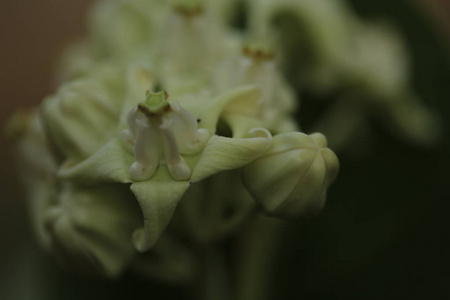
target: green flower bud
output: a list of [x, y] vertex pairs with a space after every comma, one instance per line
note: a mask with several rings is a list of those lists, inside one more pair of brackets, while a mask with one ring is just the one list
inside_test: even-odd
[[50, 249], [61, 262], [74, 270], [85, 273], [98, 273], [113, 276], [119, 275], [129, 263], [136, 253], [134, 249], [131, 237], [133, 231], [141, 225], [141, 212], [128, 189], [123, 186], [107, 186], [92, 188], [81, 188], [66, 184], [63, 184], [56, 197], [57, 204], [53, 205], [48, 208], [44, 222], [50, 241]]
[[119, 118], [120, 108], [104, 87], [96, 81], [92, 80], [78, 80], [62, 86], [57, 93], [57, 94], [49, 97], [44, 101], [42, 109], [44, 123], [49, 135], [49, 139], [56, 146], [56, 150], [65, 158], [85, 158], [94, 152], [107, 141], [114, 137]]
[[18, 178], [26, 188], [24, 192], [32, 225], [39, 242], [43, 247], [48, 248], [49, 243], [49, 239], [44, 229], [43, 222], [47, 210], [52, 201], [53, 190], [56, 180], [57, 164], [48, 146], [48, 141], [39, 115], [35, 109], [34, 111], [20, 111], [14, 114], [7, 124], [7, 134], [15, 143], [14, 147], [19, 174]]
[[325, 203], [327, 189], [337, 176], [339, 165], [336, 155], [328, 148], [325, 136], [319, 133], [308, 135], [297, 132], [279, 134], [274, 137], [271, 147], [260, 157], [246, 166], [243, 172], [243, 180], [244, 184], [252, 196], [261, 206], [268, 215], [284, 218], [288, 218], [318, 213]]

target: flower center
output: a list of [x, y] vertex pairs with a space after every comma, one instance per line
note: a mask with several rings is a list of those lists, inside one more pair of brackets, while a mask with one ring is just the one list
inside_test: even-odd
[[243, 47], [242, 52], [243, 55], [250, 58], [256, 62], [268, 61], [272, 61], [275, 57], [275, 53], [272, 51], [268, 49], [264, 49], [263, 47], [258, 47], [247, 45]]
[[147, 92], [145, 101], [141, 102], [128, 113], [127, 120], [128, 129], [124, 130], [121, 135], [121, 140], [125, 148], [134, 153], [136, 161], [132, 165], [129, 170], [131, 179], [138, 181], [144, 181], [150, 179], [154, 174], [160, 164], [166, 165], [172, 178], [176, 180], [188, 180], [191, 174], [191, 170], [181, 155], [191, 155], [200, 152], [204, 147], [210, 135], [206, 129], [198, 128], [198, 123], [196, 118], [176, 101], [169, 103], [167, 92], [163, 91], [158, 93], [153, 93]]
[[201, 1], [195, 0], [182, 0], [174, 6], [174, 12], [175, 10], [178, 14], [183, 16], [187, 18], [191, 18], [202, 14], [204, 10]]

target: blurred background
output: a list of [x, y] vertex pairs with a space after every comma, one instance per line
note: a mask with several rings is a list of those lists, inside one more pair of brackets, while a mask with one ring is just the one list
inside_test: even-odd
[[[274, 285], [279, 299], [450, 299], [450, 183], [450, 141], [448, 137], [450, 110], [450, 64], [449, 60], [450, 28], [450, 1], [444, 0], [400, 1], [350, 0], [354, 8], [364, 19], [383, 18], [396, 25], [405, 38], [412, 54], [414, 87], [427, 105], [440, 111], [445, 127], [440, 144], [430, 149], [422, 149], [400, 142], [379, 128], [374, 128], [372, 151], [362, 159], [341, 156], [341, 174], [329, 192], [327, 207], [316, 219], [292, 223], [291, 230], [284, 236], [286, 247], [279, 259]], [[3, 130], [7, 118], [18, 108], [35, 106], [54, 89], [51, 76], [58, 53], [72, 40], [83, 35], [86, 30], [86, 12], [92, 0], [63, 1], [57, 0], [0, 1], [0, 100], [0, 125]], [[29, 229], [20, 189], [16, 179], [5, 136], [0, 134], [0, 174], [1, 186], [0, 211], [0, 299], [36, 299], [32, 293], [38, 285], [51, 285], [55, 287], [51, 295], [42, 299], [62, 296], [66, 299], [121, 299], [130, 292], [148, 291], [165, 296], [157, 299], [175, 299], [181, 291], [174, 288], [143, 282], [129, 275], [120, 281], [112, 283], [79, 279], [61, 272], [35, 245]], [[46, 274], [36, 272], [35, 264], [41, 265]]]

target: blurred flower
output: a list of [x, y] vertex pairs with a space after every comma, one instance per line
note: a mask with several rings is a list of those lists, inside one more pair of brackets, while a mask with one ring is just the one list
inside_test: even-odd
[[378, 22], [368, 22], [359, 19], [343, 1], [332, 1], [320, 0], [316, 1], [274, 0], [255, 1], [247, 0], [250, 7], [250, 27], [263, 32], [278, 32], [280, 49], [284, 57], [284, 66], [290, 76], [292, 82], [319, 95], [326, 95], [333, 99], [330, 95], [339, 95], [337, 101], [330, 105], [323, 118], [314, 123], [314, 130], [325, 134], [329, 137], [330, 145], [338, 151], [347, 150], [356, 136], [361, 135], [361, 128], [366, 128], [368, 117], [378, 119], [387, 124], [388, 132], [394, 132], [400, 139], [422, 146], [434, 145], [440, 136], [440, 123], [437, 114], [421, 102], [410, 84], [410, 63], [408, 50], [401, 36], [394, 27]]
[[50, 240], [50, 248], [63, 265], [67, 265], [70, 269], [82, 272], [98, 273], [110, 276], [119, 276], [128, 265], [135, 255], [134, 247], [129, 237], [135, 228], [140, 225], [140, 210], [134, 201], [133, 196], [126, 187], [118, 185], [105, 186], [90, 188], [83, 188], [74, 186], [64, 182], [56, 191], [57, 195], [56, 203], [51, 205], [47, 209], [44, 220], [45, 228]]
[[25, 196], [33, 230], [36, 235], [38, 240], [43, 247], [48, 248], [50, 244], [50, 240], [44, 229], [44, 220], [49, 206], [54, 203], [53, 194], [53, 188], [56, 184], [56, 179], [57, 163], [48, 146], [48, 140], [38, 112], [34, 111], [19, 111], [14, 114], [10, 120], [7, 127], [7, 133], [11, 139], [15, 141], [15, 149], [17, 170], [20, 175], [20, 179], [25, 188]]
[[[206, 102], [204, 106], [198, 106], [198, 111], [192, 110], [193, 115], [185, 111], [186, 117], [200, 120], [199, 125], [203, 141], [203, 146], [193, 153], [186, 154], [181, 157], [178, 149], [182, 150], [187, 145], [181, 142], [187, 137], [183, 133], [187, 128], [183, 125], [171, 125], [171, 129], [165, 128], [166, 122], [149, 119], [145, 114], [134, 116], [133, 109], [129, 124], [133, 126], [134, 118], [141, 118], [142, 122], [156, 122], [152, 128], [144, 124], [136, 124], [136, 136], [134, 153], [129, 151], [127, 144], [133, 140], [114, 138], [84, 161], [71, 166], [66, 165], [59, 169], [59, 178], [83, 184], [93, 185], [109, 183], [132, 183], [130, 188], [135, 195], [143, 211], [144, 217], [144, 229], [137, 230], [134, 234], [135, 244], [138, 250], [145, 251], [154, 245], [162, 232], [167, 226], [178, 203], [189, 186], [191, 182], [197, 182], [216, 173], [241, 167], [262, 154], [270, 146], [271, 136], [267, 130], [261, 129], [254, 129], [244, 138], [228, 138], [214, 134], [221, 112], [229, 103], [250, 97], [259, 91], [250, 87], [243, 87]], [[180, 99], [180, 104], [162, 104], [170, 108], [185, 104], [188, 107], [193, 107], [193, 103]], [[152, 169], [143, 173], [135, 161]], [[175, 121], [182, 122], [182, 117], [175, 115]], [[155, 129], [154, 133], [146, 132]], [[128, 131], [127, 136], [133, 136]], [[180, 169], [178, 167], [177, 163], [181, 163]], [[204, 139], [211, 135], [209, 139]]]
[[[20, 171], [27, 187], [33, 223], [43, 244], [69, 265], [88, 269], [93, 266], [112, 276], [118, 275], [128, 267], [137, 265], [142, 274], [162, 274], [163, 278], [185, 279], [195, 273], [196, 257], [188, 243], [204, 246], [237, 231], [255, 212], [255, 203], [268, 215], [283, 218], [314, 215], [323, 207], [328, 189], [337, 176], [340, 162], [328, 146], [346, 149], [373, 116], [400, 138], [424, 145], [432, 145], [439, 137], [439, 120], [434, 112], [421, 103], [410, 84], [410, 66], [408, 51], [398, 32], [393, 27], [360, 20], [342, 1], [246, 0], [201, 2], [195, 1], [110, 0], [98, 2], [91, 15], [89, 36], [71, 49], [62, 60], [59, 76], [61, 87], [43, 102], [41, 109], [29, 115], [19, 115], [15, 121], [17, 145], [22, 158]], [[325, 114], [311, 126], [319, 132], [309, 135], [299, 132], [299, 121], [291, 116], [300, 107], [298, 92], [304, 90], [340, 96], [326, 105]], [[228, 25], [239, 5], [246, 5], [248, 27], [245, 31], [233, 29]], [[186, 266], [186, 270], [176, 269], [173, 260]], [[179, 244], [178, 254], [166, 249]]]

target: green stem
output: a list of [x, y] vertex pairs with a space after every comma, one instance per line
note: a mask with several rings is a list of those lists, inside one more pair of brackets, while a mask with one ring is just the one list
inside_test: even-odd
[[223, 254], [218, 250], [220, 249], [213, 246], [202, 248], [200, 259], [200, 269], [197, 281], [197, 288], [195, 300], [232, 300], [231, 294], [230, 281], [228, 277], [228, 271]]
[[260, 217], [256, 219], [249, 227], [243, 236], [242, 247], [239, 253], [241, 254], [237, 278], [237, 300], [262, 300], [269, 299], [272, 285], [270, 281], [273, 277], [273, 270], [275, 263], [276, 253], [280, 245], [281, 232], [284, 227], [284, 223], [278, 220]]

